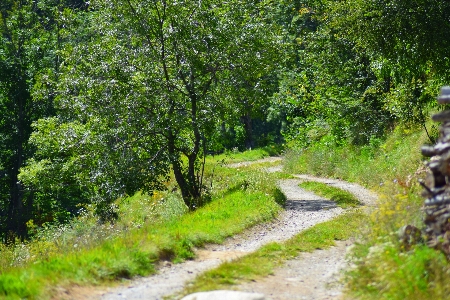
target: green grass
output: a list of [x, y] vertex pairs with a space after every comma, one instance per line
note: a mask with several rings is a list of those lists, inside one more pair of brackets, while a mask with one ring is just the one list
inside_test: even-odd
[[268, 221], [277, 215], [285, 201], [285, 197], [276, 186], [276, 176], [264, 172], [256, 166], [250, 166], [239, 170], [210, 164], [205, 169], [206, 178], [205, 182], [209, 187], [212, 201], [193, 212], [188, 212], [182, 200], [177, 193], [159, 192], [152, 196], [139, 193], [131, 197], [116, 200], [120, 219], [114, 224], [99, 224], [94, 217], [92, 208], [84, 207], [85, 213], [68, 225], [54, 225], [38, 231], [34, 240], [26, 244], [18, 244], [13, 247], [0, 246], [0, 298], [19, 299], [44, 299], [51, 298], [60, 286], [83, 285], [107, 285], [128, 278], [152, 274], [158, 260], [170, 260], [176, 263], [194, 257], [193, 248], [209, 243], [221, 243], [224, 239], [258, 223]]
[[355, 207], [361, 204], [357, 198], [351, 193], [335, 187], [333, 187], [323, 183], [311, 181], [306, 181], [299, 184], [300, 187], [313, 192], [318, 195], [336, 202], [337, 205], [343, 208]]
[[429, 141], [426, 135], [421, 128], [406, 128], [399, 125], [385, 140], [373, 145], [362, 146], [346, 145], [341, 146], [331, 145], [326, 142], [317, 143], [313, 145], [308, 149], [300, 151], [291, 150], [286, 153], [284, 164], [284, 171], [293, 174], [307, 173], [318, 176], [338, 178], [353, 182], [357, 182], [365, 186], [377, 187], [387, 182], [396, 180], [399, 184], [408, 185], [413, 182], [411, 176], [415, 176], [417, 169], [422, 166], [422, 157], [420, 151], [420, 147]]
[[1, 297], [22, 298], [31, 298], [43, 297], [52, 293], [52, 286], [69, 282], [79, 284], [107, 283], [108, 281], [151, 274], [154, 270], [154, 262], [160, 259], [169, 259], [176, 262], [193, 257], [192, 247], [209, 243], [220, 243], [227, 237], [237, 233], [259, 222], [267, 221], [276, 216], [280, 209], [271, 196], [264, 193], [249, 192], [238, 190], [230, 193], [193, 212], [168, 221], [157, 224], [151, 224], [138, 229], [131, 230], [125, 234], [104, 242], [99, 246], [72, 252], [61, 255], [56, 254], [44, 261], [36, 261], [32, 264], [19, 268], [15, 268], [0, 274], [0, 293]]
[[252, 253], [235, 260], [221, 264], [218, 268], [208, 271], [197, 277], [182, 293], [184, 295], [196, 292], [203, 291], [223, 289], [230, 289], [234, 285], [253, 280], [273, 274], [275, 268], [281, 265], [287, 260], [295, 258], [303, 252], [309, 252], [319, 249], [325, 249], [335, 245], [335, 240], [346, 240], [353, 236], [357, 230], [367, 217], [358, 210], [353, 211], [345, 213], [329, 221], [319, 224], [300, 233], [283, 243], [271, 243], [264, 246]]
[[[444, 255], [439, 252], [422, 245], [415, 248], [407, 253], [399, 251], [396, 243], [385, 242], [363, 250], [368, 257], [361, 261], [362, 257], [358, 257], [357, 264], [357, 268], [347, 273], [346, 277], [348, 293], [358, 299], [412, 299], [416, 300], [439, 299], [450, 299], [450, 295], [449, 264]], [[359, 248], [364, 248], [364, 245], [360, 245]], [[356, 251], [361, 251], [361, 249], [356, 249]]]

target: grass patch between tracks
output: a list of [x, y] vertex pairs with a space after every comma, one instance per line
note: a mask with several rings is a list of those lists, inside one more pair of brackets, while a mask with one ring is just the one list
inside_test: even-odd
[[325, 249], [335, 245], [335, 240], [345, 240], [351, 238], [366, 217], [363, 213], [358, 210], [352, 210], [341, 215], [329, 221], [318, 224], [300, 233], [283, 243], [270, 243], [262, 247], [258, 250], [252, 253], [230, 262], [225, 262], [217, 268], [206, 272], [199, 276], [191, 283], [187, 287], [181, 294], [185, 295], [196, 292], [223, 289], [232, 289], [234, 285], [256, 279], [273, 274], [275, 267], [279, 266], [287, 260], [292, 259], [298, 256], [303, 252], [309, 252], [319, 249]]
[[300, 187], [313, 192], [318, 195], [336, 202], [337, 205], [343, 208], [355, 207], [361, 204], [359, 200], [351, 193], [342, 189], [330, 186], [324, 183], [312, 181], [306, 181], [299, 184]]

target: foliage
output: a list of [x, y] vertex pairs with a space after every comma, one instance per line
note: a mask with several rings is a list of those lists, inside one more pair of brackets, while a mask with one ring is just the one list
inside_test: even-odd
[[352, 38], [356, 49], [365, 49], [371, 62], [371, 68], [384, 88], [385, 108], [398, 118], [406, 122], [425, 124], [428, 109], [435, 106], [435, 98], [440, 85], [448, 83], [449, 75], [449, 63], [445, 50], [450, 41], [445, 33], [448, 29], [448, 24], [444, 20], [448, 19], [449, 4], [444, 2], [391, 0], [382, 2], [378, 1], [346, 1], [337, 6], [337, 13], [339, 17], [333, 23], [343, 29], [342, 34]]
[[435, 98], [440, 85], [448, 83], [449, 73], [447, 53], [448, 36], [444, 37], [448, 24], [448, 4], [429, 1], [422, 2], [397, 0], [387, 1], [309, 1], [290, 1], [294, 8], [282, 18], [287, 39], [292, 43], [287, 64], [279, 74], [279, 89], [274, 95], [268, 118], [281, 118], [283, 122], [282, 132], [290, 147], [305, 148], [328, 135], [333, 144], [368, 145], [373, 138], [382, 138], [398, 121], [410, 124], [420, 124], [425, 130], [426, 116], [430, 110], [435, 108]]
[[53, 115], [53, 96], [50, 92], [57, 77], [60, 60], [60, 50], [67, 41], [64, 33], [72, 15], [72, 9], [83, 8], [82, 1], [63, 1], [55, 0], [27, 1], [4, 0], [0, 5], [0, 113], [1, 117], [0, 124], [0, 236], [4, 242], [14, 242], [16, 236], [22, 239], [28, 237], [25, 225], [28, 219], [33, 218], [38, 223], [45, 222], [47, 217], [45, 212], [35, 205], [33, 191], [26, 190], [18, 178], [19, 170], [33, 154], [35, 149], [28, 142], [32, 129], [31, 124], [40, 118]]
[[[95, 203], [103, 211], [108, 210], [112, 201], [118, 197], [131, 194], [140, 189], [150, 192], [161, 188], [170, 166], [186, 204], [192, 210], [205, 194], [203, 159], [216, 126], [233, 114], [244, 93], [257, 93], [258, 82], [270, 69], [276, 41], [263, 30], [270, 25], [264, 21], [264, 9], [262, 5], [242, 1], [222, 2], [213, 0], [200, 2], [190, 1], [176, 2], [156, 1], [119, 1], [99, 0], [90, 3], [92, 9], [85, 17], [86, 24], [83, 33], [74, 32], [73, 40], [81, 39], [80, 43], [72, 43], [64, 49], [64, 62], [57, 88], [56, 104], [59, 111], [57, 118], [40, 120], [35, 126], [36, 132], [31, 141], [40, 151], [23, 172], [23, 180], [40, 190], [45, 189], [49, 198], [57, 202], [55, 195], [66, 180], [58, 180], [57, 173], [65, 173], [81, 192], [71, 196]], [[235, 90], [237, 85], [251, 80], [251, 86]], [[44, 174], [56, 174], [48, 181], [40, 180]], [[78, 131], [76, 137], [69, 136], [72, 130]], [[37, 176], [27, 176], [33, 170]], [[45, 145], [51, 139], [51, 148]]]
[[396, 0], [382, 1], [375, 0], [371, 1], [344, 1], [337, 5], [340, 19], [336, 22], [336, 26], [344, 26], [346, 34], [353, 37], [359, 47], [369, 49], [372, 55], [389, 59], [388, 67], [392, 66], [400, 71], [405, 75], [417, 76], [423, 73], [435, 72], [448, 75], [448, 59], [446, 50], [449, 46], [450, 40], [447, 34], [450, 25], [446, 21], [449, 15], [450, 4], [446, 2], [426, 1], [414, 1]]
[[63, 222], [78, 214], [77, 204], [94, 204], [103, 222], [118, 216], [113, 203], [117, 198], [142, 190], [149, 193], [163, 188], [172, 172], [187, 206], [193, 209], [210, 198], [204, 178], [204, 157], [207, 153], [274, 145], [286, 141], [289, 147], [298, 150], [313, 147], [328, 160], [319, 159], [326, 173], [339, 158], [325, 152], [327, 147], [344, 146], [373, 155], [372, 150], [396, 124], [419, 125], [428, 131], [429, 139], [433, 140], [433, 130], [426, 126], [427, 113], [435, 108], [434, 99], [440, 86], [449, 82], [448, 43], [448, 3], [432, 1], [291, 0], [273, 1], [196, 1], [50, 0], [4, 0], [0, 6], [0, 113], [0, 223], [2, 240], [13, 242], [16, 236], [27, 238], [26, 222], [32, 220], [37, 227], [47, 222]]

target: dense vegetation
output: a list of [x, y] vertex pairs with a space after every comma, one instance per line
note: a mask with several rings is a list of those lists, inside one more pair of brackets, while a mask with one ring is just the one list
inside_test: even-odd
[[[330, 0], [232, 1], [204, 0], [200, 1], [106, 0], [1, 0], [0, 7], [0, 236], [5, 245], [42, 238], [42, 228], [76, 228], [77, 222], [89, 213], [97, 219], [99, 226], [112, 226], [124, 217], [122, 200], [141, 192], [149, 198], [165, 193], [179, 195], [183, 200], [178, 209], [194, 211], [225, 193], [227, 180], [209, 167], [205, 155], [283, 143], [291, 151], [291, 171], [305, 171], [362, 182], [370, 186], [387, 186], [384, 182], [394, 180], [404, 189], [397, 194], [410, 193], [413, 186], [407, 174], [414, 174], [421, 157], [410, 158], [413, 142], [403, 146], [385, 138], [390, 132], [399, 141], [411, 136], [421, 142], [433, 142], [436, 136], [436, 125], [427, 123], [429, 112], [436, 109], [435, 100], [439, 86], [449, 83], [450, 1], [369, 0]], [[391, 227], [380, 231], [380, 236], [388, 235], [396, 226]], [[370, 173], [370, 163], [376, 163], [379, 171]], [[415, 223], [420, 218], [415, 215], [410, 217]], [[220, 188], [214, 189], [214, 180]]]

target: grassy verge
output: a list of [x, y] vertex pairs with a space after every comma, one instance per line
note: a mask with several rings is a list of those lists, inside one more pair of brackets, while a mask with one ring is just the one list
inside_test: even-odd
[[336, 202], [337, 205], [343, 208], [355, 207], [361, 204], [357, 198], [351, 193], [335, 187], [333, 187], [323, 183], [311, 181], [307, 181], [299, 184], [300, 187], [311, 191], [318, 195]]
[[379, 140], [375, 140], [369, 145], [360, 147], [352, 145], [337, 146], [324, 142], [318, 143], [305, 150], [289, 151], [286, 155], [284, 166], [285, 171], [294, 174], [308, 173], [318, 176], [324, 176], [344, 179], [351, 182], [357, 182], [363, 185], [374, 188], [384, 184], [389, 181], [391, 182], [395, 181], [400, 185], [405, 186], [409, 186], [413, 183], [412, 178], [417, 170], [422, 166], [422, 157], [420, 151], [420, 147], [429, 141], [426, 135], [420, 128], [414, 129], [398, 127], [383, 141]]
[[263, 277], [273, 273], [275, 268], [287, 260], [297, 257], [302, 252], [309, 252], [319, 249], [325, 249], [335, 245], [335, 240], [345, 240], [352, 237], [366, 217], [357, 210], [353, 210], [337, 217], [332, 220], [317, 225], [302, 232], [283, 243], [271, 243], [248, 255], [230, 262], [225, 262], [217, 268], [206, 272], [198, 277], [183, 291], [183, 295], [195, 292], [222, 289], [230, 289], [233, 285]]
[[429, 141], [423, 130], [397, 127], [385, 141], [377, 141], [370, 146], [360, 147], [348, 146], [335, 148], [323, 143], [315, 145], [305, 151], [288, 153], [285, 167], [289, 172], [300, 173], [309, 170], [316, 175], [333, 177], [360, 183], [376, 190], [380, 197], [375, 210], [369, 215], [366, 223], [361, 225], [362, 239], [354, 248], [352, 259], [355, 267], [347, 274], [347, 292], [351, 298], [362, 299], [450, 299], [450, 265], [440, 252], [419, 244], [407, 252], [398, 239], [397, 232], [402, 226], [410, 224], [423, 228], [421, 207], [424, 201], [420, 196], [421, 187], [417, 183], [417, 179], [426, 176], [419, 147]]
[[[207, 243], [220, 243], [226, 238], [260, 222], [268, 221], [277, 215], [285, 198], [275, 186], [276, 178], [252, 167], [243, 168], [238, 170], [217, 166], [211, 179], [211, 202], [192, 213], [188, 212], [179, 196], [175, 193], [157, 193], [152, 196], [143, 195], [139, 193], [132, 197], [117, 200], [119, 219], [116, 224], [98, 224], [92, 215], [89, 207], [83, 209], [87, 211], [69, 225], [54, 225], [37, 232], [34, 240], [25, 244], [19, 244], [14, 247], [1, 246], [0, 269], [0, 298], [17, 299], [42, 299], [51, 298], [61, 286], [107, 284], [126, 278], [151, 274], [159, 260], [180, 261], [194, 257], [192, 249]], [[208, 178], [212, 176], [211, 170], [206, 170]]]
[[137, 275], [147, 275], [153, 272], [155, 262], [161, 259], [168, 259], [178, 261], [193, 257], [192, 247], [199, 246], [209, 242], [220, 243], [223, 239], [259, 222], [266, 221], [275, 216], [280, 208], [269, 195], [262, 193], [248, 193], [244, 191], [234, 191], [215, 201], [193, 213], [186, 214], [176, 219], [132, 230], [121, 236], [105, 241], [99, 246], [78, 251], [72, 251], [63, 255], [54, 255], [43, 261], [35, 261], [34, 264], [12, 269], [0, 275], [0, 295], [15, 298], [31, 298], [51, 294], [52, 290], [45, 290], [52, 286], [68, 282], [80, 284], [102, 283], [123, 278], [130, 278]]

